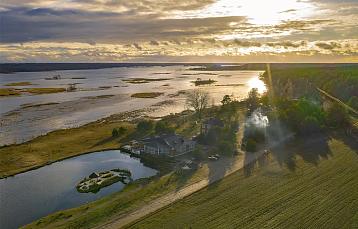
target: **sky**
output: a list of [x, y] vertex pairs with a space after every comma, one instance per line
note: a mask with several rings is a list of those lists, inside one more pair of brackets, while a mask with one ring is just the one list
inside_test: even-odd
[[358, 0], [352, 0], [200, 0], [41, 0], [0, 0], [0, 63], [45, 62], [175, 62], [235, 63], [256, 62], [333, 62], [358, 63]]

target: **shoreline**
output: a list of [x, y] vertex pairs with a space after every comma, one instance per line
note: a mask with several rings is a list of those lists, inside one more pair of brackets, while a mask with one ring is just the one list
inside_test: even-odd
[[[107, 136], [111, 134], [112, 126], [129, 126], [131, 129], [131, 133], [135, 132], [135, 122], [140, 119], [145, 118], [154, 120], [161, 119], [169, 115], [148, 117], [149, 112], [153, 114], [162, 109], [162, 105], [169, 103], [170, 104], [172, 100], [168, 99], [154, 104], [148, 107], [116, 113], [103, 118], [98, 119], [80, 126], [76, 126], [63, 129], [58, 129], [51, 131], [44, 135], [40, 135], [35, 138], [25, 142], [17, 144], [12, 144], [0, 146], [0, 150], [4, 152], [1, 153], [5, 155], [7, 150], [21, 148], [25, 147], [26, 148], [30, 147], [34, 144], [40, 143], [44, 141], [50, 141], [53, 135], [76, 135], [76, 132], [81, 132], [81, 130], [85, 130], [90, 128], [96, 130], [100, 128], [108, 130]], [[111, 135], [104, 139], [109, 139], [114, 141], [119, 140], [119, 142], [114, 143], [108, 147], [104, 146], [91, 150], [85, 150], [82, 152], [66, 152], [70, 155], [62, 155], [56, 159], [51, 158], [51, 161], [43, 159], [44, 163], [26, 166], [20, 166], [17, 168], [1, 171], [0, 175], [0, 179], [5, 179], [23, 173], [37, 169], [51, 164], [57, 162], [79, 156], [100, 151], [119, 150], [121, 146], [120, 145], [121, 138], [113, 138]], [[17, 160], [21, 160], [25, 156], [18, 155]], [[86, 142], [93, 139], [89, 138], [90, 139], [80, 139]], [[44, 148], [49, 150], [50, 146]], [[5, 171], [8, 175], [4, 176]], [[4, 159], [0, 162], [7, 161]], [[179, 114], [184, 111], [183, 109]], [[129, 134], [126, 137], [132, 133]]]

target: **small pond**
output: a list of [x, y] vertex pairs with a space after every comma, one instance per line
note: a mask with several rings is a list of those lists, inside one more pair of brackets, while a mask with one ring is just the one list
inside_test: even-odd
[[145, 166], [138, 159], [122, 153], [118, 150], [97, 152], [72, 158], [43, 167], [38, 169], [0, 180], [0, 216], [1, 228], [18, 228], [55, 212], [80, 206], [97, 200], [112, 194], [122, 189], [124, 185], [121, 181], [110, 186], [103, 188], [95, 194], [91, 193], [78, 193], [75, 186], [86, 176], [88, 177], [92, 172], [98, 173], [103, 171], [117, 168], [130, 170], [132, 174], [131, 179], [136, 179], [151, 176], [156, 174], [157, 170]]

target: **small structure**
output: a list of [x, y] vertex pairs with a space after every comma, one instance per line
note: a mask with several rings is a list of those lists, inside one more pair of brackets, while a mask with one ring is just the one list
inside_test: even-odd
[[190, 170], [191, 168], [186, 165], [182, 168], [185, 170]]
[[212, 118], [209, 119], [205, 121], [201, 124], [201, 131], [199, 131], [203, 134], [207, 134], [208, 133], [210, 128], [216, 126], [220, 127], [224, 127], [228, 125], [227, 123], [222, 120], [217, 119], [212, 117]]
[[89, 177], [90, 179], [97, 178], [100, 176], [98, 174], [93, 172]]

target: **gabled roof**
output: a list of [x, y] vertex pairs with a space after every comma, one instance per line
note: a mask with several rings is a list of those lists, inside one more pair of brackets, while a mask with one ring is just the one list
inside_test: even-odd
[[137, 140], [140, 142], [143, 142], [145, 145], [150, 146], [156, 148], [178, 149], [182, 146], [185, 141], [188, 140], [190, 140], [183, 136], [177, 135], [174, 133], [168, 133], [170, 134], [166, 134]]
[[202, 123], [203, 124], [209, 125], [212, 126], [216, 126], [223, 127], [229, 124], [227, 124], [227, 123], [221, 120], [215, 118], [211, 118], [207, 120]]
[[98, 178], [100, 176], [98, 174], [93, 172], [89, 177], [90, 178]]

